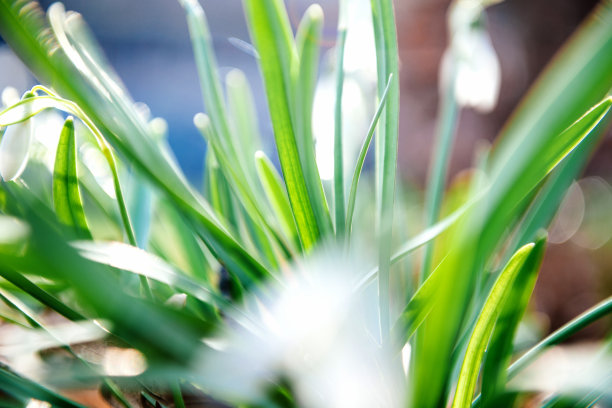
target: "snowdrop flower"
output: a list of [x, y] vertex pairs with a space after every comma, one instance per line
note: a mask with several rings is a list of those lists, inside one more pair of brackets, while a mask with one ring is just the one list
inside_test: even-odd
[[494, 49], [489, 35], [484, 26], [483, 19], [484, 8], [493, 3], [492, 1], [464, 0], [456, 0], [451, 6], [449, 13], [448, 21], [450, 36], [450, 45], [443, 57], [440, 76], [440, 87], [442, 91], [452, 84], [457, 103], [461, 106], [472, 107], [481, 112], [490, 112], [495, 106], [498, 99], [501, 82], [501, 70], [497, 55]]
[[[403, 405], [401, 396], [393, 395], [391, 384], [396, 383], [395, 371], [390, 369], [388, 357], [379, 346], [375, 337], [379, 327], [376, 318], [365, 311], [375, 310], [377, 300], [374, 292], [356, 293], [348, 282], [353, 280], [355, 272], [364, 269], [356, 262], [338, 261], [338, 254], [313, 256], [306, 264], [288, 273], [278, 287], [269, 288], [265, 293], [274, 293], [271, 300], [251, 300], [251, 308], [244, 314], [250, 317], [247, 323], [241, 324], [207, 345], [219, 351], [204, 354], [199, 372], [207, 389], [214, 390], [219, 398], [246, 402], [260, 401], [266, 394], [266, 387], [274, 386], [282, 377], [289, 380], [299, 405], [306, 407], [393, 407]], [[235, 320], [242, 321], [239, 315]]]
[[[26, 166], [29, 156], [33, 135], [32, 120], [30, 119], [23, 122], [17, 123], [0, 130], [1, 141], [0, 142], [0, 175], [4, 181], [10, 181], [15, 179], [22, 174]], [[16, 101], [14, 99], [15, 90], [10, 88], [4, 90], [2, 96], [3, 103], [12, 104]]]

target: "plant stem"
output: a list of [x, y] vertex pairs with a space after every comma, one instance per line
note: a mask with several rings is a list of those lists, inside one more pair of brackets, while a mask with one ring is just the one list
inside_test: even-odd
[[515, 375], [523, 369], [530, 363], [545, 349], [549, 347], [560, 343], [572, 335], [599, 319], [611, 313], [612, 313], [612, 297], [609, 297], [581, 314], [548, 336], [524, 354], [508, 368], [508, 380], [512, 379]]
[[[390, 314], [389, 281], [393, 214], [396, 174], [399, 110], [399, 81], [394, 81], [391, 85], [388, 98], [376, 147], [377, 170], [377, 217], [379, 248], [379, 307], [381, 338], [384, 348], [390, 343]], [[372, 13], [376, 47], [378, 80], [378, 93], [381, 100], [387, 78], [392, 74], [398, 78], [399, 66], [397, 40], [392, 0], [372, 0]]]
[[[433, 225], [438, 219], [445, 185], [445, 178], [447, 171], [449, 162], [449, 158], [453, 143], [453, 137], [456, 127], [458, 108], [455, 98], [454, 91], [454, 87], [455, 75], [453, 66], [453, 71], [451, 75], [451, 79], [448, 83], [447, 88], [443, 90], [442, 100], [440, 104], [440, 114], [436, 132], [436, 138], [433, 153], [432, 166], [430, 170], [430, 178], [427, 184], [427, 188], [425, 202], [426, 215], [425, 226], [427, 228]], [[429, 274], [431, 269], [431, 264], [433, 256], [433, 243], [429, 243], [425, 247], [422, 265], [419, 276], [419, 283], [423, 283]]]
[[339, 242], [343, 239], [345, 232], [346, 215], [345, 212], [344, 177], [344, 168], [342, 134], [342, 101], [344, 82], [344, 52], [347, 32], [345, 27], [339, 28], [336, 52], [337, 62], [335, 113], [334, 156], [334, 196], [336, 235]]
[[181, 392], [180, 383], [177, 381], [171, 385], [172, 393], [175, 404], [175, 408], [185, 408], [185, 403]]
[[380, 101], [379, 100], [379, 105], [370, 125], [367, 135], [362, 144], [354, 172], [351, 185], [347, 207], [346, 231], [347, 235], [347, 243], [349, 243], [352, 227], [352, 221], [355, 207], [357, 190], [358, 184], [367, 153], [382, 112], [385, 107], [389, 88], [393, 79], [392, 73], [388, 79], [387, 84]]

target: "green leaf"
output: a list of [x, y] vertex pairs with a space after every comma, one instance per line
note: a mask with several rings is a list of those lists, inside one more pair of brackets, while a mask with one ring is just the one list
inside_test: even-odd
[[[248, 150], [249, 143], [242, 143], [248, 134], [238, 135], [231, 129], [218, 75], [218, 69], [206, 18], [203, 10], [197, 1], [191, 0], [181, 0], [181, 4], [185, 9], [200, 79], [202, 92], [208, 113], [206, 122], [201, 114], [196, 116], [195, 122], [213, 149], [221, 171], [250, 218], [244, 219], [253, 238], [261, 248], [269, 266], [276, 267], [277, 262], [269, 235], [276, 237], [277, 233], [269, 217], [269, 212], [256, 182], [252, 163], [254, 150], [249, 154]], [[237, 106], [233, 97], [234, 107]], [[240, 116], [245, 118], [245, 112]]]
[[[346, 219], [345, 206], [344, 165], [342, 136], [342, 100], [344, 84], [344, 52], [347, 32], [345, 27], [338, 27], [338, 39], [336, 45], [336, 90], [335, 97], [334, 122], [334, 201], [335, 217], [336, 235], [339, 241], [344, 240]], [[341, 1], [341, 6], [345, 5]], [[340, 13], [344, 12], [341, 8]]]
[[541, 353], [546, 349], [563, 341], [592, 323], [612, 313], [612, 297], [608, 297], [594, 306], [590, 308], [555, 331], [526, 352], [508, 368], [508, 380], [512, 379], [518, 373], [527, 366]]
[[410, 339], [425, 320], [435, 305], [435, 297], [440, 284], [440, 280], [441, 274], [434, 270], [422, 284], [412, 297], [396, 322], [392, 328], [391, 335], [393, 343], [393, 350], [399, 352]]
[[55, 211], [60, 222], [73, 228], [77, 236], [81, 239], [93, 239], [87, 223], [80, 194], [77, 170], [77, 160], [76, 139], [74, 129], [74, 122], [72, 117], [68, 117], [65, 122], [61, 133], [57, 149], [53, 177], [53, 200]]
[[244, 167], [245, 176], [249, 177], [249, 183], [258, 187], [254, 159], [255, 152], [262, 149], [261, 136], [259, 132], [259, 124], [257, 118], [257, 113], [251, 89], [244, 73], [237, 69], [232, 69], [226, 76], [226, 82], [228, 111], [234, 136], [233, 143], [235, 143], [239, 159], [237, 163]]
[[[69, 246], [57, 232], [53, 214], [26, 189], [14, 184], [7, 187], [11, 200], [20, 203], [19, 214], [24, 221], [28, 222], [32, 231], [27, 253], [20, 257], [0, 254], [0, 265], [25, 273], [43, 277], [61, 283], [70, 283], [70, 287], [80, 305], [89, 312], [88, 318], [107, 319], [113, 323], [113, 333], [140, 350], [154, 360], [187, 363], [202, 346], [199, 339], [203, 335], [201, 321], [195, 322], [177, 312], [126, 294], [123, 289], [106, 267], [82, 258], [75, 249]], [[155, 336], [151, 335], [151, 330], [155, 330]]]
[[[378, 230], [379, 290], [379, 305], [381, 336], [384, 345], [390, 339], [390, 316], [389, 281], [394, 200], [396, 176], [399, 111], [399, 81], [395, 81], [391, 85], [385, 110], [382, 116], [376, 145], [377, 219]], [[389, 76], [399, 77], [399, 61], [396, 29], [393, 8], [393, 2], [389, 0], [372, 0], [372, 14], [376, 47], [379, 99], [382, 99], [386, 83]]]
[[[455, 234], [448, 242], [448, 253], [439, 271], [444, 275], [441, 302], [432, 312], [417, 334], [417, 340], [411, 362], [414, 370], [411, 382], [413, 403], [424, 408], [431, 408], [446, 400], [451, 368], [448, 364], [465, 322], [467, 308], [471, 302], [485, 266], [489, 262], [515, 220], [519, 219], [524, 208], [526, 194], [534, 190], [548, 171], [572, 149], [576, 141], [565, 140], [555, 141], [565, 130], [600, 101], [612, 87], [612, 29], [612, 2], [606, 0], [594, 13], [590, 20], [578, 30], [536, 83], [504, 129], [489, 162], [487, 183], [489, 187], [479, 205], [474, 206], [466, 222], [459, 225]], [[608, 101], [604, 99], [604, 103], [586, 115], [594, 119], [603, 112]]]
[[[425, 225], [429, 226], [435, 223], [438, 219], [444, 190], [446, 175], [453, 143], [453, 138], [457, 124], [457, 119], [459, 111], [454, 92], [456, 74], [453, 71], [451, 76], [452, 80], [446, 85], [446, 89], [441, 89], [441, 95], [440, 110], [436, 127], [434, 147], [426, 190], [425, 197], [425, 206], [426, 212]], [[420, 274], [420, 281], [424, 280], [430, 272], [431, 264], [433, 256], [433, 242], [425, 247]]]
[[[252, 220], [252, 230], [256, 232], [256, 237], [254, 237], [263, 247], [262, 255], [266, 257], [267, 265], [277, 265], [277, 260], [272, 249], [272, 237], [278, 240], [279, 244], [283, 244], [275, 230], [268, 221], [269, 217], [266, 210], [268, 204], [262, 199], [258, 199], [253, 192], [252, 188], [247, 179], [240, 175], [239, 168], [233, 165], [231, 159], [222, 148], [219, 138], [211, 124], [210, 119], [207, 115], [201, 113], [194, 116], [194, 123], [211, 147], [218, 162], [225, 179], [232, 188], [243, 208], [250, 219], [245, 220], [247, 223]], [[273, 236], [268, 236], [267, 232], [273, 233]], [[268, 230], [264, 231], [263, 227]]]
[[323, 23], [323, 12], [319, 4], [312, 4], [306, 11], [298, 27], [296, 35], [296, 41], [299, 58], [299, 64], [292, 65], [295, 91], [294, 99], [295, 109], [294, 115], [295, 121], [294, 129], [298, 152], [303, 170], [307, 190], [322, 237], [326, 237], [333, 232], [330, 213], [317, 166], [312, 128], [312, 115], [319, 63], [320, 47]]
[[534, 288], [538, 272], [542, 259], [546, 242], [544, 238], [540, 238], [535, 244], [530, 265], [525, 269], [525, 273], [518, 273], [508, 291], [507, 297], [500, 310], [487, 350], [482, 370], [482, 394], [484, 403], [491, 401], [500, 393], [504, 391], [506, 380], [506, 370], [511, 358], [513, 349], [513, 341], [520, 321], [525, 312]]
[[56, 297], [44, 290], [24, 276], [24, 274], [19, 272], [14, 269], [0, 265], [0, 276], [44, 305], [70, 320], [74, 321], [86, 319], [83, 315], [70, 307]]
[[12, 403], [5, 400], [5, 397], [0, 396], [0, 402], [3, 406], [10, 407], [23, 407], [30, 403], [32, 399], [47, 402], [58, 408], [86, 408], [32, 381], [22, 377], [12, 372], [4, 366], [0, 365], [0, 388], [1, 394], [5, 394], [15, 400], [14, 405], [8, 405]]
[[[55, 30], [63, 39], [61, 44], [44, 19], [44, 13], [36, 3], [18, 0], [0, 1], [0, 35], [15, 51], [41, 82], [48, 84], [63, 96], [78, 103], [79, 110], [85, 113], [104, 136], [129, 162], [135, 166], [171, 200], [177, 208], [185, 213], [193, 227], [215, 254], [236, 273], [244, 276], [252, 274], [264, 276], [268, 273], [263, 266], [241, 246], [214, 214], [210, 207], [189, 185], [175, 162], [159, 144], [156, 137], [137, 112], [134, 103], [116, 77], [78, 14], [70, 14], [69, 26], [62, 22], [61, 14], [55, 18]], [[55, 13], [62, 14], [61, 6], [55, 6]]]
[[501, 164], [494, 160], [490, 188], [488, 195], [490, 202], [482, 209], [491, 211], [491, 214], [483, 213], [483, 221], [487, 216], [506, 219], [524, 198], [571, 152], [586, 138], [593, 134], [593, 129], [606, 117], [612, 105], [612, 97], [606, 97], [587, 111], [566, 129], [554, 137], [548, 138], [547, 143], [542, 145], [537, 149], [531, 145], [527, 146], [524, 151], [515, 152], [516, 161], [507, 161], [504, 166], [497, 169]]
[[[400, 261], [417, 249], [434, 239], [456, 223], [466, 212], [474, 202], [469, 202], [458, 209], [447, 217], [408, 240], [397, 250], [393, 254], [391, 258], [391, 264], [394, 264]], [[375, 278], [378, 273], [378, 268], [374, 268], [360, 279], [356, 285], [356, 288], [360, 288]]]
[[207, 259], [203, 245], [188, 221], [182, 213], [166, 199], [160, 199], [157, 204], [155, 220], [152, 225], [151, 249], [166, 260], [191, 276], [209, 283], [212, 270], [210, 263], [215, 261]]
[[218, 71], [216, 59], [213, 49], [207, 21], [203, 10], [197, 0], [179, 0], [185, 10], [200, 80], [201, 84], [201, 89], [207, 111], [215, 131], [219, 135], [221, 145], [225, 152], [233, 158], [238, 159], [235, 145], [231, 143], [232, 139], [228, 118], [222, 92], [222, 88], [218, 76]]
[[227, 220], [233, 231], [237, 231], [239, 222], [237, 216], [234, 206], [231, 191], [225, 178], [219, 167], [219, 164], [215, 156], [214, 149], [210, 147], [206, 154], [206, 160], [205, 167], [206, 171], [204, 176], [206, 181], [205, 192], [207, 198], [216, 212], [218, 214]]
[[281, 0], [244, 0], [245, 10], [254, 44], [260, 56], [259, 62], [264, 81], [273, 128], [280, 161], [296, 225], [303, 248], [308, 251], [319, 240], [320, 232], [308, 193], [299, 156], [292, 115], [292, 93], [291, 66], [296, 63], [297, 57], [287, 16]]
[[[484, 354], [496, 321], [507, 303], [517, 299], [512, 299], [513, 286], [521, 283], [526, 284], [539, 268], [545, 246], [543, 239], [536, 244], [529, 244], [518, 250], [508, 263], [497, 279], [490, 292], [478, 318], [468, 345], [459, 376], [458, 382], [452, 406], [454, 408], [470, 407]], [[508, 305], [507, 313], [512, 313], [512, 305]], [[519, 313], [515, 309], [514, 314]], [[522, 298], [522, 293], [518, 294]]]
[[263, 186], [269, 201], [286, 235], [299, 246], [297, 231], [293, 218], [287, 193], [282, 183], [281, 178], [276, 169], [264, 152], [258, 151], [255, 155], [256, 168], [260, 181]]
[[81, 256], [94, 262], [149, 278], [176, 288], [179, 292], [189, 294], [205, 303], [215, 305], [221, 309], [225, 307], [232, 307], [222, 296], [202, 281], [194, 281], [183, 272], [171, 266], [160, 258], [136, 247], [130, 245], [114, 242], [109, 243], [80, 241], [73, 244]]
[[358, 184], [369, 147], [378, 123], [380, 117], [386, 104], [387, 97], [390, 86], [394, 76], [391, 74], [388, 79], [386, 87], [381, 97], [375, 114], [371, 122], [365, 138], [361, 146], [352, 179], [347, 208], [346, 227], [347, 237], [350, 238], [352, 227], [352, 223], [355, 207]]

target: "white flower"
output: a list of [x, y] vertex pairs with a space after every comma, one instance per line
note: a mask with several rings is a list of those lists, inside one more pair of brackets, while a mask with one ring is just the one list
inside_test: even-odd
[[[3, 180], [8, 181], [13, 180], [21, 175], [27, 163], [32, 137], [32, 129], [30, 121], [27, 121], [6, 127], [0, 127], [0, 176]], [[19, 102], [19, 95], [16, 89], [12, 87], [6, 87], [2, 92], [0, 99], [2, 103], [2, 108], [4, 109]]]
[[488, 33], [483, 29], [472, 29], [463, 41], [470, 43], [469, 53], [462, 54], [457, 59], [455, 83], [455, 96], [459, 105], [472, 107], [483, 112], [491, 111], [495, 106], [498, 100], [501, 81], [501, 70], [499, 62]]
[[482, 23], [484, 7], [493, 2], [484, 2], [472, 0], [459, 0], [452, 4], [449, 13], [450, 46], [443, 58], [440, 77], [442, 90], [452, 83], [456, 101], [460, 106], [472, 107], [481, 112], [491, 111], [495, 106], [498, 100], [501, 83], [501, 68], [489, 35]]
[[273, 386], [281, 378], [289, 379], [299, 406], [308, 407], [393, 407], [402, 405], [402, 397], [394, 394], [392, 385], [397, 380], [389, 366], [388, 357], [377, 343], [378, 321], [367, 311], [377, 304], [375, 292], [355, 292], [349, 283], [363, 267], [356, 262], [340, 261], [340, 252], [326, 256], [316, 255], [299, 268], [287, 273], [279, 286], [268, 288], [265, 293], [271, 296], [263, 300], [251, 300], [249, 308], [234, 319], [240, 323], [221, 338], [207, 344], [218, 351], [204, 355], [199, 373], [206, 388], [215, 391], [219, 397], [233, 401], [252, 402], [264, 397], [267, 387]]
[[26, 121], [16, 124], [7, 127], [0, 143], [0, 175], [4, 181], [9, 181], [14, 180], [22, 174], [26, 166], [29, 157], [29, 153], [33, 135], [31, 119]]

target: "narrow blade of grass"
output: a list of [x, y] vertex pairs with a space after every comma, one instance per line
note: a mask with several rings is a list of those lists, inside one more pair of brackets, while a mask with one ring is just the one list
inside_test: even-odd
[[258, 175], [273, 209], [282, 226], [285, 233], [291, 240], [299, 246], [299, 242], [297, 232], [293, 218], [287, 193], [282, 183], [282, 181], [273, 164], [262, 151], [258, 151], [255, 155], [256, 167]]
[[68, 306], [56, 297], [41, 288], [26, 277], [21, 273], [8, 267], [0, 266], [0, 276], [30, 296], [51, 309], [70, 320], [74, 321], [86, 319], [82, 314]]
[[352, 223], [355, 207], [357, 192], [357, 188], [367, 153], [370, 145], [380, 117], [386, 104], [387, 96], [394, 75], [390, 74], [384, 91], [380, 99], [377, 109], [369, 127], [368, 131], [364, 140], [362, 143], [356, 164], [353, 174], [346, 212], [347, 213], [346, 224], [347, 238], [350, 238], [352, 229]]
[[200, 239], [191, 228], [190, 223], [181, 212], [166, 199], [159, 199], [156, 208], [156, 219], [152, 226], [150, 246], [151, 251], [157, 254], [170, 263], [176, 266], [190, 276], [208, 283], [211, 279], [213, 258], [205, 255], [206, 249]]
[[482, 309], [469, 342], [459, 377], [452, 408], [470, 407], [484, 354], [496, 321], [505, 304], [508, 300], [513, 287], [522, 276], [528, 276], [537, 273], [544, 249], [544, 241], [540, 241], [537, 246], [533, 244], [529, 244], [521, 248], [510, 260], [496, 281]]
[[294, 115], [295, 121], [294, 129], [299, 154], [303, 170], [307, 190], [322, 238], [328, 236], [332, 232], [332, 222], [316, 162], [314, 143], [312, 131], [312, 114], [319, 62], [319, 49], [321, 40], [323, 21], [323, 12], [319, 5], [313, 4], [306, 11], [298, 27], [296, 35], [296, 44], [300, 63], [293, 66], [295, 94], [294, 95], [295, 111]]
[[470, 222], [462, 225], [449, 245], [449, 251], [441, 270], [447, 282], [441, 304], [433, 310], [417, 334], [417, 344], [411, 360], [414, 371], [411, 377], [412, 401], [423, 408], [431, 408], [447, 400], [447, 382], [450, 375], [448, 364], [464, 323], [465, 314], [484, 265], [492, 258], [495, 250], [506, 235], [511, 221], [519, 218], [524, 206], [519, 205], [528, 193], [538, 185], [546, 174], [564, 155], [559, 149], [568, 153], [574, 143], [555, 139], [607, 94], [612, 85], [612, 77], [608, 74], [612, 68], [612, 8], [607, 0], [595, 10], [593, 15], [574, 35], [543, 74], [502, 132], [501, 139], [492, 153], [488, 169], [490, 189], [486, 192], [487, 199], [471, 211]]
[[227, 181], [220, 170], [218, 162], [215, 156], [214, 150], [211, 146], [206, 153], [205, 172], [204, 176], [205, 180], [205, 193], [207, 198], [211, 204], [212, 208], [221, 216], [227, 220], [229, 225], [235, 233], [238, 229], [239, 222], [231, 193]]
[[232, 69], [226, 76], [226, 81], [228, 112], [236, 142], [241, 165], [245, 168], [245, 174], [249, 179], [253, 186], [259, 187], [257, 181], [254, 158], [254, 153], [262, 148], [261, 136], [259, 132], [259, 126], [255, 104], [249, 83], [244, 73], [237, 69]]
[[53, 177], [53, 200], [56, 213], [60, 222], [74, 228], [77, 237], [84, 239], [91, 239], [92, 235], [87, 224], [80, 194], [77, 172], [76, 145], [76, 141], [73, 118], [69, 117], [65, 122], [61, 133], [57, 150], [56, 155]]
[[[457, 117], [459, 110], [455, 99], [454, 88], [454, 80], [455, 76], [453, 72], [452, 78], [443, 93], [440, 112], [436, 130], [436, 137], [433, 151], [429, 178], [426, 189], [425, 198], [425, 206], [426, 212], [425, 225], [429, 226], [435, 223], [439, 215], [444, 189], [446, 176], [450, 153], [452, 149], [454, 132], [456, 127]], [[425, 246], [421, 269], [419, 277], [422, 282], [426, 278], [430, 270], [433, 254], [433, 242]]]
[[[240, 174], [240, 170], [233, 165], [230, 157], [223, 149], [220, 142], [218, 133], [216, 134], [208, 116], [200, 113], [194, 117], [194, 123], [214, 152], [215, 158], [219, 164], [219, 168], [230, 186], [231, 186], [246, 214], [251, 219], [246, 221], [247, 223], [251, 220], [256, 224], [255, 229], [264, 228], [273, 233], [273, 238], [280, 238], [272, 226], [268, 221], [270, 219], [266, 213], [267, 205], [256, 197], [248, 180]], [[268, 258], [266, 260], [268, 265], [277, 265], [277, 260], [275, 255], [271, 249], [272, 245], [270, 238], [262, 231], [258, 238], [265, 249], [262, 254]], [[228, 202], [232, 202], [230, 194]], [[283, 244], [281, 240], [279, 244]]]
[[612, 313], [612, 297], [608, 297], [570, 321], [541, 341], [525, 353], [508, 368], [508, 380], [512, 379], [517, 374], [528, 365], [540, 354], [547, 348], [560, 343], [571, 336], [599, 319]]
[[498, 394], [504, 391], [506, 380], [506, 370], [511, 358], [514, 338], [521, 319], [525, 311], [534, 288], [539, 268], [541, 264], [546, 242], [544, 238], [540, 238], [535, 244], [533, 251], [533, 261], [525, 273], [518, 273], [500, 310], [487, 350], [482, 369], [482, 384], [481, 388], [484, 402], [491, 401]]
[[80, 255], [91, 261], [145, 277], [176, 288], [179, 292], [188, 294], [204, 303], [214, 305], [220, 309], [230, 309], [234, 312], [238, 311], [222, 295], [205, 283], [191, 279], [183, 272], [173, 267], [157, 257], [136, 247], [120, 243], [110, 243], [81, 241], [71, 244], [78, 250]]
[[[344, 83], [344, 53], [347, 31], [345, 26], [339, 26], [338, 31], [338, 37], [336, 45], [336, 87], [335, 98], [334, 121], [334, 194], [335, 221], [337, 239], [340, 241], [344, 240], [346, 219], [345, 206], [344, 181], [344, 167], [342, 134], [343, 130], [342, 121], [342, 102]], [[340, 14], [344, 11], [341, 6]], [[342, 21], [342, 13], [340, 19]]]
[[[21, 218], [29, 224], [32, 230], [27, 252], [19, 257], [0, 253], [0, 263], [8, 268], [18, 268], [21, 272], [43, 277], [55, 281], [69, 283], [80, 304], [92, 314], [91, 318], [107, 319], [113, 323], [114, 334], [138, 348], [154, 360], [187, 363], [201, 346], [199, 339], [203, 332], [195, 323], [177, 312], [126, 294], [115, 279], [109, 279], [109, 271], [103, 266], [84, 259], [59, 236], [53, 224], [54, 217], [52, 212], [26, 190], [14, 184], [6, 187], [11, 199], [20, 202], [19, 214]], [[154, 336], [150, 335], [152, 328], [157, 328]]]
[[40, 385], [35, 382], [22, 377], [10, 371], [0, 364], [0, 391], [11, 397], [16, 401], [15, 405], [6, 405], [9, 406], [26, 406], [33, 400], [43, 401], [61, 408], [85, 408], [84, 406], [70, 400]]
[[292, 98], [291, 65], [296, 63], [297, 56], [286, 14], [280, 0], [245, 0], [244, 5], [253, 41], [260, 56], [259, 62], [263, 77], [280, 161], [295, 221], [303, 248], [308, 251], [319, 240], [320, 232], [306, 186], [297, 146], [292, 116]]
[[437, 289], [439, 288], [441, 275], [434, 270], [422, 284], [412, 297], [393, 326], [391, 332], [393, 344], [393, 350], [399, 352], [405, 344], [409, 341], [416, 331], [427, 317], [435, 305], [435, 298]]
[[[275, 237], [277, 234], [269, 217], [266, 203], [261, 194], [254, 176], [252, 161], [254, 152], [245, 151], [250, 144], [242, 142], [251, 134], [239, 135], [229, 126], [229, 119], [218, 75], [218, 70], [207, 23], [204, 12], [198, 2], [193, 0], [180, 0], [185, 9], [201, 82], [201, 87], [210, 122], [210, 130], [204, 132], [207, 140], [214, 150], [222, 172], [249, 216], [253, 221], [246, 219], [245, 222], [251, 224], [250, 230], [254, 232], [260, 230], [254, 238], [262, 245], [267, 257], [268, 265], [278, 265], [272, 250], [272, 245], [264, 229], [271, 231]], [[196, 119], [196, 125], [202, 131], [203, 125]], [[244, 114], [239, 117], [245, 118]]]
[[164, 153], [135, 109], [134, 104], [116, 78], [108, 64], [101, 58], [101, 52], [76, 15], [71, 15], [72, 34], [63, 31], [65, 35], [63, 44], [71, 48], [66, 52], [56, 52], [57, 48], [63, 48], [44, 19], [44, 13], [35, 3], [13, 0], [0, 3], [0, 34], [29, 67], [37, 78], [77, 104], [89, 116], [95, 125], [123, 156], [133, 164], [179, 208], [186, 213], [189, 221], [208, 246], [217, 249], [213, 252], [219, 257], [239, 274], [246, 271], [257, 271], [259, 276], [266, 276], [267, 270], [239, 244], [215, 215], [207, 203], [193, 191], [173, 160]]
[[[434, 239], [456, 223], [462, 215], [464, 215], [472, 203], [468, 203], [434, 225], [418, 234], [406, 242], [397, 250], [393, 254], [391, 258], [391, 264], [394, 264], [400, 261], [417, 249]], [[356, 288], [361, 288], [375, 278], [378, 273], [378, 268], [374, 268], [359, 280], [356, 285]]]
[[[381, 337], [383, 344], [388, 343], [390, 336], [390, 317], [389, 280], [394, 201], [396, 174], [399, 112], [399, 81], [393, 81], [389, 89], [388, 99], [384, 112], [384, 118], [377, 142], [377, 194], [377, 219], [379, 240], [379, 273], [378, 277], [379, 285], [379, 300]], [[381, 99], [387, 79], [392, 73], [395, 78], [399, 77], [399, 61], [393, 5], [391, 0], [372, 0], [372, 10], [377, 59], [378, 85], [379, 100]]]
[[207, 111], [215, 131], [219, 135], [222, 148], [232, 157], [237, 160], [238, 156], [235, 143], [231, 143], [232, 138], [221, 85], [219, 79], [216, 58], [212, 47], [212, 43], [207, 21], [203, 10], [197, 0], [179, 0], [185, 11], [201, 84], [201, 89]]

